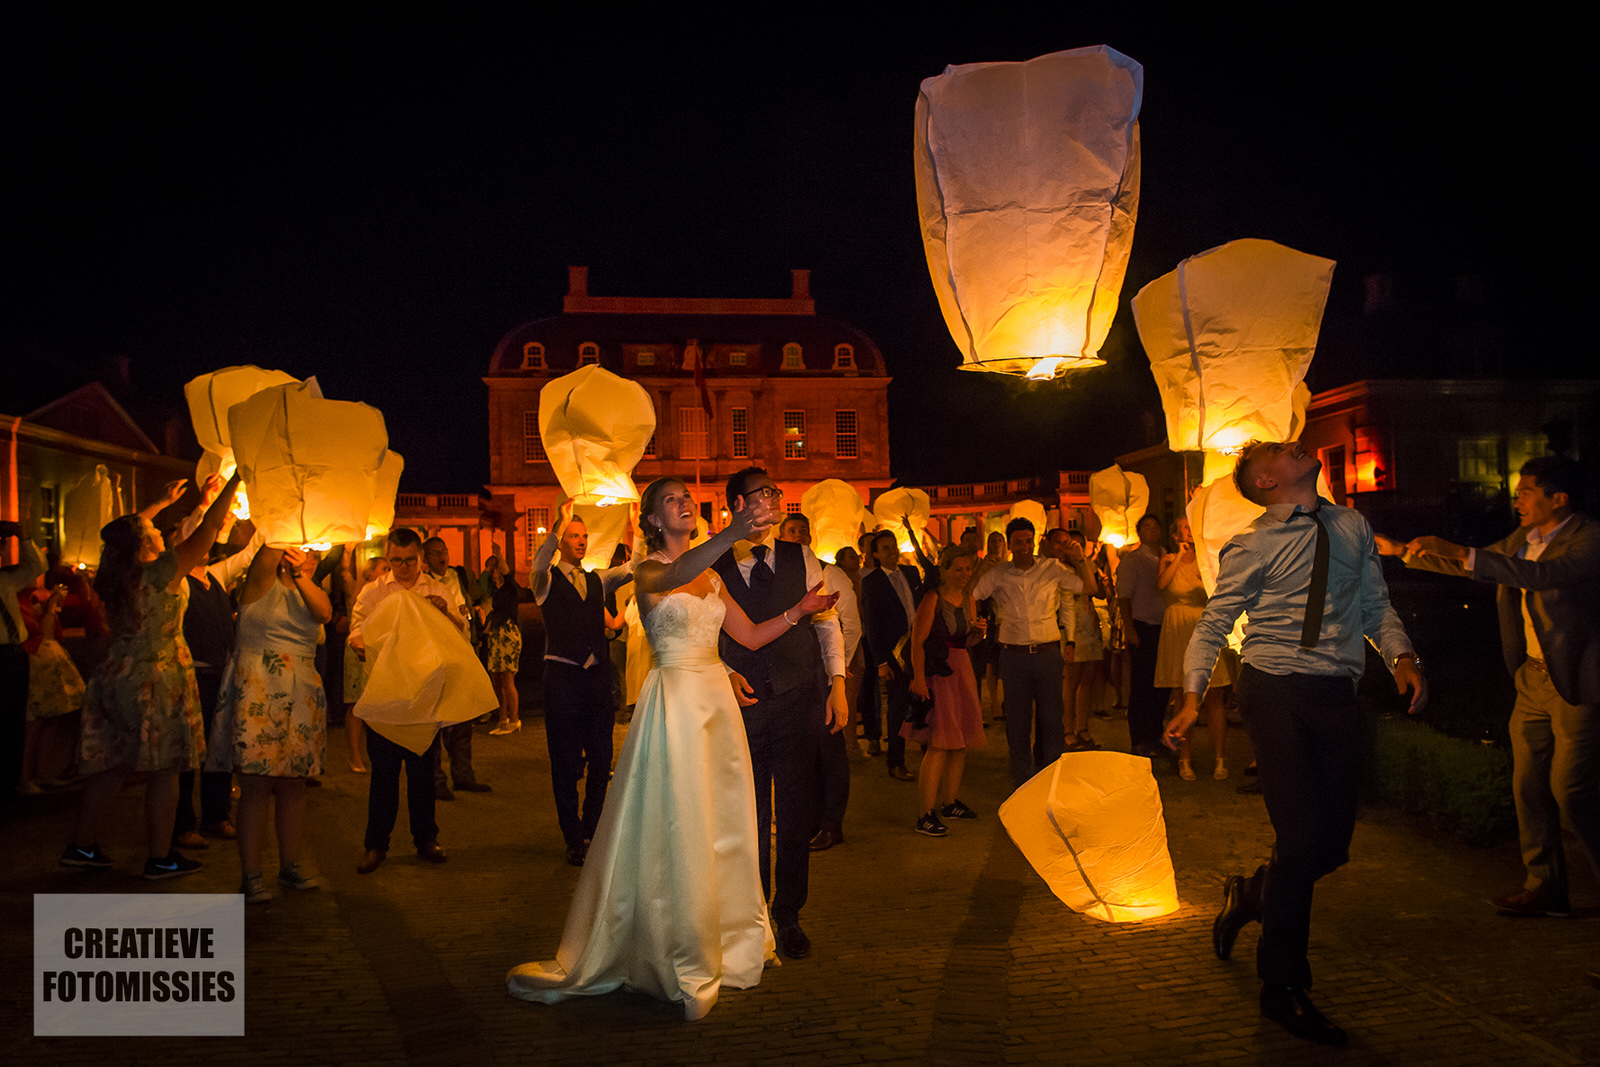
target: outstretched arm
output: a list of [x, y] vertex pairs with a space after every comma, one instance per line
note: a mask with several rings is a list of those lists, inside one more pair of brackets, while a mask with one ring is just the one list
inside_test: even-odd
[[181, 577], [203, 562], [228, 518], [240, 479], [239, 474], [235, 472], [208, 508], [200, 524], [192, 534], [177, 545], [174, 551], [177, 562], [177, 574]]
[[723, 628], [733, 639], [751, 650], [758, 649], [785, 633], [805, 616], [831, 608], [837, 599], [837, 594], [824, 594], [821, 582], [804, 595], [798, 603], [779, 615], [759, 623], [753, 623], [733, 598], [725, 585], [720, 587], [720, 593], [726, 608]]
[[731, 512], [729, 525], [700, 545], [687, 550], [668, 564], [646, 559], [634, 571], [636, 587], [641, 598], [641, 614], [654, 605], [644, 597], [660, 596], [686, 585], [708, 568], [726, 551], [738, 541], [758, 539], [773, 523], [773, 515], [768, 505], [743, 498], [744, 506]]

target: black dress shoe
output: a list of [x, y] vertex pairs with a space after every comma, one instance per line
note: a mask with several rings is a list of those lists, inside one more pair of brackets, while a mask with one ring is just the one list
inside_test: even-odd
[[1216, 956], [1222, 960], [1229, 960], [1235, 940], [1243, 926], [1256, 917], [1246, 898], [1245, 880], [1242, 876], [1234, 875], [1225, 879], [1223, 890], [1224, 896], [1223, 906], [1213, 923], [1213, 945]]
[[1295, 1036], [1321, 1044], [1341, 1047], [1347, 1044], [1347, 1032], [1332, 1023], [1312, 1004], [1304, 990], [1288, 987], [1263, 985], [1260, 1000], [1260, 1009], [1263, 1017], [1278, 1024]]
[[776, 942], [783, 955], [791, 959], [804, 959], [810, 954], [811, 943], [797, 922], [780, 925], [776, 932]]
[[890, 777], [902, 781], [910, 782], [916, 780], [915, 777], [906, 767], [897, 765], [888, 767], [888, 773]]
[[876, 740], [870, 740], [868, 747], [868, 757], [877, 757], [883, 755], [883, 749], [881, 743]]
[[448, 856], [436, 841], [417, 847], [417, 854], [420, 859], [428, 863], [441, 864], [447, 861]]
[[377, 869], [384, 861], [386, 857], [386, 851], [369, 849], [364, 854], [356, 869], [359, 874], [368, 874]]
[[454, 790], [458, 792], [463, 792], [484, 793], [492, 791], [491, 786], [485, 783], [475, 781], [467, 783], [455, 783]]
[[582, 867], [585, 863], [588, 847], [586, 843], [569, 847], [565, 854], [565, 860], [567, 864], [577, 867]]
[[435, 799], [438, 801], [454, 801], [456, 798], [450, 788], [446, 784], [440, 783], [435, 786]]
[[825, 828], [818, 831], [809, 842], [809, 849], [813, 852], [825, 851], [835, 844], [831, 830]]

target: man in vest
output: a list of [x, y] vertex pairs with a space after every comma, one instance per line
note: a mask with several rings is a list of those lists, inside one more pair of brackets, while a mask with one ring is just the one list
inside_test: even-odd
[[[605, 600], [612, 591], [632, 579], [633, 562], [592, 574], [582, 564], [589, 547], [586, 525], [573, 515], [573, 500], [562, 503], [558, 521], [530, 563], [530, 581], [545, 624], [544, 689], [546, 733], [558, 822], [566, 844], [566, 862], [582, 867], [602, 810], [611, 772], [613, 713]], [[580, 776], [587, 780], [580, 814], [577, 785]], [[631, 517], [623, 539], [632, 543], [635, 524]]]
[[[721, 658], [735, 673], [734, 683], [750, 703], [742, 708], [754, 771], [761, 880], [768, 895], [778, 948], [792, 960], [806, 957], [811, 944], [799, 925], [799, 913], [807, 898], [810, 842], [818, 827], [819, 785], [816, 772], [820, 720], [841, 731], [848, 717], [845, 689], [846, 660], [836, 611], [800, 619], [786, 634], [754, 652], [721, 634]], [[775, 526], [756, 545], [738, 544], [713, 565], [729, 592], [753, 622], [764, 622], [797, 603], [807, 590], [825, 581], [822, 566], [810, 549], [793, 541], [775, 541]], [[764, 469], [749, 467], [734, 474], [727, 483], [727, 507], [734, 511], [759, 498], [775, 509], [784, 495]], [[777, 827], [775, 876], [769, 842], [775, 808]]]

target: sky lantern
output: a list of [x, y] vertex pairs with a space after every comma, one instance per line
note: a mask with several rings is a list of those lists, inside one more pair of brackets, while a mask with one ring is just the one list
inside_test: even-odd
[[[204, 452], [196, 470], [196, 484], [202, 486], [213, 473], [228, 480], [237, 468], [230, 437], [228, 413], [232, 406], [245, 400], [266, 388], [296, 383], [300, 380], [280, 370], [265, 369], [252, 365], [237, 365], [200, 375], [186, 383], [184, 391], [197, 439]], [[240, 519], [250, 518], [249, 501], [245, 487], [241, 486], [235, 498], [234, 513]]]
[[925, 491], [913, 488], [895, 488], [882, 493], [873, 504], [872, 513], [880, 527], [895, 534], [901, 553], [914, 553], [914, 547], [905, 527], [905, 519], [909, 513], [911, 529], [920, 540], [924, 538], [926, 529], [931, 517], [931, 500]]
[[819, 558], [828, 563], [835, 562], [837, 552], [844, 547], [855, 547], [867, 515], [867, 511], [858, 490], [847, 482], [837, 479], [826, 479], [809, 487], [801, 497], [800, 510], [810, 524], [813, 550]]
[[656, 413], [649, 395], [641, 385], [620, 377], [594, 364], [552, 380], [540, 390], [539, 429], [545, 452], [563, 491], [578, 504], [609, 508], [612, 504], [637, 501], [640, 497], [631, 477], [656, 429]]
[[63, 563], [74, 568], [98, 568], [102, 545], [100, 529], [122, 512], [119, 488], [103, 463], [65, 492], [61, 506], [60, 556]]
[[375, 479], [373, 500], [366, 529], [366, 540], [385, 535], [392, 529], [395, 517], [399, 481], [404, 469], [403, 457], [397, 452], [386, 450]]
[[1089, 481], [1090, 504], [1101, 524], [1099, 540], [1114, 547], [1122, 547], [1137, 540], [1137, 524], [1147, 511], [1149, 499], [1148, 483], [1142, 474], [1123, 470], [1118, 464], [1091, 474]]
[[1008, 512], [1007, 523], [1018, 518], [1026, 519], [1032, 524], [1035, 532], [1036, 546], [1042, 543], [1043, 536], [1047, 531], [1047, 519], [1045, 509], [1039, 501], [1025, 498], [1014, 503]]
[[1168, 914], [1180, 907], [1169, 853], [1161, 799], [1149, 759], [1108, 751], [1068, 753], [1017, 789], [1000, 807], [999, 818], [1014, 842], [1056, 896], [1070, 908], [1089, 917], [1108, 922], [1135, 922]]
[[387, 450], [387, 432], [381, 412], [365, 404], [324, 399], [314, 380], [266, 388], [229, 409], [230, 438], [244, 483], [248, 484], [252, 500], [252, 521], [268, 545], [320, 547], [366, 540], [379, 473]]
[[1142, 65], [1109, 47], [1099, 46], [1052, 53], [1024, 62], [991, 62], [953, 66], [922, 83], [915, 114], [915, 174], [921, 230], [931, 277], [949, 331], [963, 354], [962, 367], [1048, 379], [1071, 370], [1104, 364], [1098, 354], [1113, 319], [1130, 251], [1137, 210], [1140, 177], [1138, 117], [1143, 89]]

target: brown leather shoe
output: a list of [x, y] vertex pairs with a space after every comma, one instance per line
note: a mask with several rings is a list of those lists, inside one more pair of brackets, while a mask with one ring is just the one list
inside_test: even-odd
[[809, 849], [813, 852], [825, 851], [836, 845], [844, 844], [842, 834], [827, 828], [818, 831], [809, 843]]
[[225, 819], [216, 823], [205, 824], [200, 827], [200, 832], [208, 838], [217, 838], [227, 840], [233, 840], [237, 838], [237, 830], [232, 822]]
[[418, 847], [417, 852], [418, 858], [428, 863], [441, 864], [447, 861], [448, 856], [439, 844], [435, 841]]
[[196, 850], [209, 848], [207, 839], [194, 830], [189, 830], [175, 835], [173, 842], [175, 848], [190, 850]]
[[1498, 898], [1493, 898], [1489, 902], [1500, 914], [1515, 917], [1545, 917], [1566, 918], [1571, 916], [1571, 910], [1567, 895], [1540, 889], [1527, 889]]
[[914, 775], [904, 766], [892, 766], [888, 768], [889, 776], [897, 780], [909, 782], [916, 780]]
[[376, 870], [384, 861], [386, 857], [386, 851], [369, 849], [364, 854], [356, 869], [359, 874], [369, 874]]

